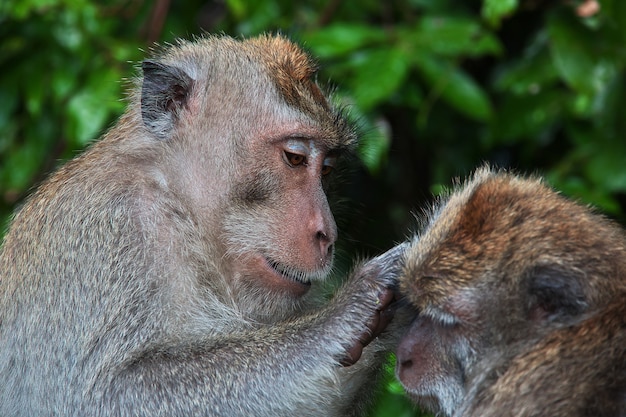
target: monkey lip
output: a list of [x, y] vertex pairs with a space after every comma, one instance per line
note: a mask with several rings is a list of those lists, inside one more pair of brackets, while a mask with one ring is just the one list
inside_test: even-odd
[[309, 276], [305, 273], [289, 267], [287, 267], [278, 262], [265, 257], [265, 261], [267, 265], [274, 273], [282, 278], [287, 280], [301, 285], [307, 288], [311, 286], [311, 280]]

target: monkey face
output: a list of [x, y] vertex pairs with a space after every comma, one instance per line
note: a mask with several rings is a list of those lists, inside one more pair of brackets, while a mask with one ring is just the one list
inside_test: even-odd
[[480, 301], [472, 289], [459, 286], [443, 289], [448, 283], [447, 277], [432, 273], [413, 275], [406, 275], [408, 271], [415, 271], [410, 262], [416, 248], [412, 246], [407, 252], [408, 262], [401, 276], [402, 291], [411, 301], [416, 311], [414, 319], [397, 347], [396, 375], [403, 385], [409, 397], [415, 402], [433, 412], [451, 415], [461, 403], [465, 394], [465, 383], [467, 375], [475, 361], [477, 351], [482, 349], [485, 336], [481, 308], [477, 305]]
[[268, 291], [278, 296], [299, 297], [307, 292], [313, 281], [323, 279], [332, 267], [337, 228], [327, 200], [323, 185], [333, 170], [337, 156], [324, 143], [300, 131], [284, 137], [255, 141], [246, 153], [261, 159], [259, 166], [235, 184], [231, 198], [233, 210], [228, 214], [224, 234], [228, 248], [228, 255], [236, 255], [236, 260], [233, 264], [233, 275], [238, 280], [238, 284], [256, 291]]

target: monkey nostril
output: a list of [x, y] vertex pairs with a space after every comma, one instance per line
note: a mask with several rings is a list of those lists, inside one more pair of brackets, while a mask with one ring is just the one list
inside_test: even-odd
[[334, 249], [334, 245], [332, 240], [322, 231], [318, 231], [316, 235], [316, 239], [319, 244], [321, 258], [319, 259], [323, 262], [329, 258], [332, 254]]
[[413, 364], [413, 361], [410, 359], [406, 359], [408, 360], [401, 360], [400, 362], [400, 366], [403, 368], [412, 368]]
[[327, 248], [326, 247], [326, 251], [325, 255], [327, 256], [331, 256], [333, 254], [334, 246], [333, 244], [329, 244]]

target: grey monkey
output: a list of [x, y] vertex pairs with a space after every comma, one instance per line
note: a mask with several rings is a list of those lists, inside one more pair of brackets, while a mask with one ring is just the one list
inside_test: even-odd
[[320, 297], [321, 283], [331, 270], [337, 230], [325, 193], [337, 161], [354, 147], [357, 138], [351, 126], [313, 81], [316, 69], [311, 57], [282, 36], [264, 36], [242, 41], [223, 36], [205, 36], [191, 42], [181, 41], [142, 63], [142, 75], [130, 95], [127, 111], [104, 137], [45, 180], [13, 217], [0, 252], [0, 416], [321, 416], [362, 415], [386, 354], [395, 337], [393, 331], [383, 331], [389, 321], [399, 249], [357, 265], [345, 284], [329, 302]]

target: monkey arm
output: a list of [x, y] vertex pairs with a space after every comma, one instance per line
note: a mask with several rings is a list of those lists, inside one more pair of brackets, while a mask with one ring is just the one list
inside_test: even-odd
[[361, 350], [382, 331], [389, 319], [389, 306], [393, 298], [389, 289], [393, 284], [392, 262], [385, 266], [383, 261], [388, 260], [389, 255], [374, 260], [357, 269], [348, 283], [322, 311], [291, 321], [226, 336], [177, 342], [143, 351], [122, 365], [109, 371], [113, 374], [107, 381], [108, 386], [98, 388], [105, 393], [101, 401], [120, 415], [137, 415], [137, 404], [142, 404], [143, 415], [265, 416], [302, 415], [320, 416], [347, 415], [362, 409], [362, 392], [369, 392], [367, 385], [375, 384], [384, 358], [382, 347], [372, 346], [349, 360], [355, 364], [345, 368], [339, 364], [358, 344]]
[[[111, 382], [103, 400], [115, 409], [115, 414], [128, 415], [136, 412], [137, 404], [141, 404], [145, 415], [158, 416], [209, 415], [213, 416], [292, 415], [296, 409], [300, 415], [334, 415], [333, 411], [343, 400], [338, 375], [340, 368], [333, 359], [332, 349], [328, 349], [326, 343], [315, 344], [314, 340], [320, 329], [303, 329], [299, 325], [279, 328], [275, 327], [218, 341], [210, 340], [185, 346], [173, 346], [169, 349], [146, 352], [132, 363], [126, 365]], [[319, 390], [311, 391], [310, 386], [316, 386]]]

